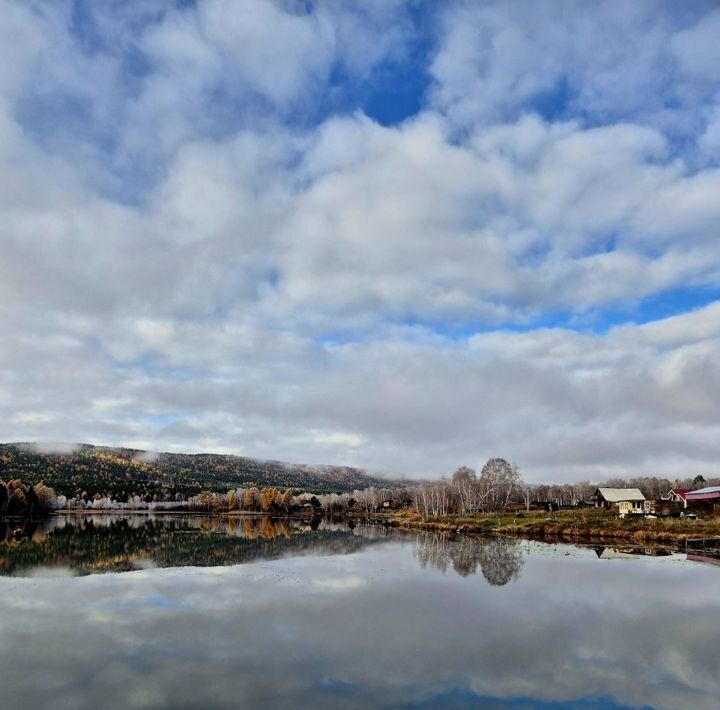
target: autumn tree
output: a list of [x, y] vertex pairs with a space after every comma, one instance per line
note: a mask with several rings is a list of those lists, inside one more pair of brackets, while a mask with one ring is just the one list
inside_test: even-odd
[[245, 491], [243, 503], [243, 508], [246, 510], [257, 510], [259, 506], [259, 492], [257, 488], [253, 487]]
[[25, 513], [27, 506], [27, 501], [23, 488], [19, 486], [11, 488], [9, 484], [8, 487], [9, 495], [5, 511], [7, 515], [22, 515]]
[[216, 508], [216, 497], [212, 492], [208, 491], [202, 491], [198, 497], [198, 505], [200, 509], [209, 512]]
[[481, 486], [486, 497], [490, 499], [497, 505], [508, 505], [514, 493], [520, 491], [521, 483], [517, 468], [502, 458], [491, 458], [484, 465], [480, 476]]
[[459, 502], [460, 512], [464, 514], [474, 511], [477, 494], [477, 479], [476, 472], [472, 469], [466, 466], [462, 466], [455, 471], [452, 477], [452, 483]]
[[286, 512], [289, 511], [292, 505], [293, 497], [293, 489], [286, 489], [282, 497], [281, 504], [282, 507]]
[[235, 491], [231, 491], [228, 495], [227, 506], [228, 511], [236, 511], [239, 507], [238, 497]]
[[262, 512], [269, 512], [278, 508], [281, 501], [281, 493], [275, 488], [265, 488], [260, 491], [260, 504]]

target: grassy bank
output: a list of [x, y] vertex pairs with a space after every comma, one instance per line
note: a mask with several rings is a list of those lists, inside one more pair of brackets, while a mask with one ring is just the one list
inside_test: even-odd
[[562, 511], [552, 514], [539, 511], [516, 513], [491, 513], [467, 515], [451, 515], [426, 518], [408, 511], [384, 515], [384, 521], [395, 527], [474, 534], [489, 534], [537, 539], [567, 540], [590, 542], [596, 541], [655, 542], [683, 543], [687, 538], [720, 537], [720, 517], [708, 517], [695, 520], [672, 518], [647, 519], [640, 517], [629, 517], [621, 520], [617, 514], [601, 511], [590, 510], [585, 511]]

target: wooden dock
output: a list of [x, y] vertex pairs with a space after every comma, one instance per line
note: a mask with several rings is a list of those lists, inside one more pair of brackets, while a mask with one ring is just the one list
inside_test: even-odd
[[705, 538], [696, 538], [686, 539], [686, 559], [690, 561], [699, 562], [709, 564], [720, 565], [720, 537], [707, 537]]
[[717, 537], [693, 538], [686, 539], [686, 550], [705, 550], [710, 549], [720, 551], [720, 537], [716, 536]]

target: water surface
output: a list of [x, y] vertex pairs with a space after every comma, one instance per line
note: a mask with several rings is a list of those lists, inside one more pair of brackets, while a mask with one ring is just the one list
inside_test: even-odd
[[0, 685], [4, 707], [23, 708], [447, 707], [518, 708], [717, 708], [720, 704], [720, 568], [686, 561], [683, 555], [648, 556], [619, 550], [435, 535], [267, 520], [98, 516], [94, 518], [58, 518], [38, 526], [0, 525], [0, 640]]

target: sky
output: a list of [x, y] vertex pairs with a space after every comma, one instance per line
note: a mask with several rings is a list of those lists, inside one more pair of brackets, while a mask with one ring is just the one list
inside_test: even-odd
[[169, 451], [230, 453], [297, 462], [353, 465], [392, 475], [433, 477], [498, 455], [515, 462], [527, 481], [566, 481], [640, 475], [720, 475], [720, 6], [713, 2], [449, 2], [169, 1], [0, 0], [0, 441], [85, 442]]

